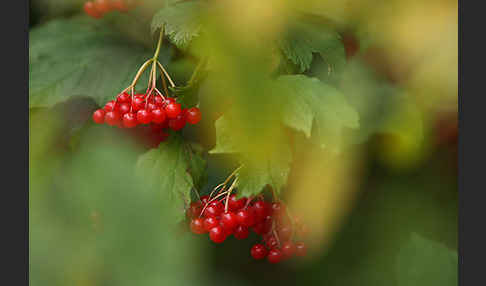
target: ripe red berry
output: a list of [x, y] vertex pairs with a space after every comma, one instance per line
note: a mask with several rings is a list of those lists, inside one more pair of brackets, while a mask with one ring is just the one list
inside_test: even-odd
[[222, 213], [223, 209], [219, 206], [213, 205], [208, 205], [204, 211], [204, 215], [208, 217], [216, 217], [220, 215]]
[[[168, 123], [169, 127], [170, 128], [175, 131], [181, 130], [185, 125], [186, 123], [185, 119], [180, 113], [176, 118], [172, 119], [170, 119]], [[167, 117], [168, 117], [167, 111], [166, 113]]]
[[150, 123], [152, 121], [152, 117], [151, 112], [148, 111], [144, 109], [137, 111], [137, 120], [139, 123], [146, 124]]
[[119, 104], [118, 111], [119, 109], [119, 111], [122, 115], [128, 112], [130, 112], [130, 109], [131, 107], [129, 103], [124, 102], [124, 103]]
[[265, 239], [266, 246], [270, 249], [272, 249], [278, 247], [278, 242], [275, 236], [272, 235], [270, 236]]
[[284, 259], [289, 258], [295, 253], [296, 249], [295, 245], [290, 241], [287, 241], [282, 245], [281, 249], [283, 256]]
[[152, 115], [152, 121], [159, 124], [164, 122], [166, 118], [165, 112], [163, 109], [157, 108], [151, 111]]
[[132, 106], [135, 112], [136, 111], [143, 109], [145, 106], [145, 99], [141, 96], [135, 96], [132, 102]]
[[203, 223], [203, 219], [199, 218], [197, 218], [192, 220], [191, 221], [190, 228], [193, 233], [197, 234], [201, 234], [205, 233], [205, 231]]
[[249, 208], [247, 209], [243, 209], [238, 211], [236, 215], [237, 215], [238, 223], [244, 226], [249, 227], [253, 226], [255, 222], [254, 215], [251, 209]]
[[126, 5], [124, 0], [116, 0], [112, 1], [112, 7], [117, 10], [121, 12], [127, 12], [129, 9], [127, 5]]
[[[182, 111], [181, 109], [181, 105], [180, 104], [175, 102], [170, 102], [165, 108], [166, 114], [168, 118], [174, 119], [180, 115]], [[184, 121], [185, 123], [185, 120]]]
[[264, 258], [267, 256], [268, 252], [264, 245], [260, 244], [254, 244], [250, 251], [251, 255], [254, 259], [259, 260]]
[[271, 204], [272, 209], [272, 213], [274, 217], [278, 217], [284, 214], [285, 212], [285, 206], [282, 204], [278, 202], [275, 202]]
[[209, 236], [212, 241], [216, 243], [222, 243], [226, 238], [226, 234], [224, 230], [221, 226], [215, 226], [217, 227], [213, 227], [209, 232]]
[[118, 102], [123, 103], [129, 103], [131, 100], [131, 98], [129, 94], [125, 92], [122, 93], [117, 96], [117, 98]]
[[229, 199], [228, 204], [228, 206], [229, 210], [233, 211], [237, 211], [244, 207], [244, 206], [246, 203], [246, 198], [244, 197], [237, 199], [236, 195], [232, 194]]
[[255, 224], [253, 227], [254, 232], [260, 235], [263, 235], [267, 233], [271, 230], [272, 224], [272, 218], [268, 216], [268, 217], [261, 221]]
[[105, 122], [110, 125], [113, 126], [118, 125], [116, 124], [121, 123], [121, 118], [119, 112], [115, 110], [116, 111], [110, 111], [105, 114]]
[[234, 236], [239, 240], [246, 239], [248, 237], [249, 233], [249, 232], [248, 228], [241, 225], [239, 225], [235, 228], [234, 232]]
[[191, 202], [191, 203], [187, 211], [187, 216], [190, 218], [196, 218], [200, 215], [202, 210], [202, 206], [200, 202]]
[[104, 123], [105, 115], [105, 110], [103, 109], [99, 109], [94, 112], [92, 117], [94, 122], [98, 124], [100, 124]]
[[155, 96], [154, 99], [155, 105], [158, 107], [163, 107], [164, 99], [160, 96]]
[[138, 122], [134, 113], [128, 112], [123, 115], [123, 126], [127, 128], [132, 128], [137, 126]]
[[305, 256], [307, 252], [306, 246], [304, 242], [296, 242], [295, 244], [296, 250], [295, 252], [296, 256]]
[[206, 217], [204, 220], [204, 226], [205, 230], [210, 231], [212, 228], [220, 225], [220, 221], [217, 218], [213, 217]]
[[110, 11], [111, 11], [112, 7], [111, 6], [111, 1], [109, 0], [94, 0], [94, 5], [97, 11], [101, 13], [102, 14], [104, 14]]
[[269, 207], [266, 202], [265, 202], [262, 200], [257, 200], [253, 205], [253, 206], [255, 217], [257, 221], [264, 220], [268, 214], [269, 212]]
[[209, 196], [207, 195], [200, 197], [200, 199], [202, 203], [202, 204], [206, 204], [209, 200]]
[[115, 108], [116, 104], [114, 100], [110, 100], [112, 101], [109, 101], [105, 104], [104, 109], [106, 112], [113, 111]]
[[281, 241], [288, 241], [290, 238], [292, 234], [292, 229], [290, 225], [284, 225], [280, 227], [277, 232], [278, 232], [278, 235]]
[[176, 103], [176, 100], [175, 99], [170, 97], [166, 97], [165, 99], [164, 106], [166, 106], [172, 103]]
[[104, 15], [98, 11], [95, 6], [93, 2], [89, 1], [87, 3], [86, 1], [83, 7], [85, 13], [94, 18], [100, 18]]
[[236, 214], [232, 212], [226, 212], [221, 215], [221, 223], [223, 227], [230, 230], [234, 229], [238, 224], [238, 220]]
[[282, 260], [283, 256], [281, 251], [278, 249], [271, 249], [268, 254], [267, 257], [268, 262], [273, 263], [278, 263]]
[[201, 113], [198, 107], [193, 107], [189, 109], [188, 109], [185, 115], [186, 119], [187, 122], [191, 124], [197, 124], [201, 119]]

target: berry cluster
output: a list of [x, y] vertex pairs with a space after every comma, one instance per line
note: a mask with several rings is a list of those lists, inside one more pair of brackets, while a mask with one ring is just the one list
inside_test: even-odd
[[83, 8], [86, 14], [94, 18], [102, 18], [105, 14], [115, 10], [122, 12], [127, 12], [132, 9], [136, 6], [136, 2], [132, 0], [96, 0], [92, 1], [89, 1], [84, 4]]
[[192, 124], [197, 124], [201, 119], [201, 113], [198, 107], [194, 107], [187, 109], [182, 109], [180, 104], [173, 98], [150, 94], [138, 94], [131, 96], [127, 92], [123, 92], [117, 96], [116, 100], [112, 100], [106, 103], [103, 109], [96, 110], [93, 114], [93, 118], [94, 122], [100, 124], [107, 123], [108, 125], [129, 128], [133, 128], [140, 124], [151, 124], [154, 129], [162, 130], [168, 128], [177, 131], [183, 128], [187, 123]]
[[190, 228], [193, 233], [198, 234], [209, 233], [209, 238], [216, 243], [222, 243], [226, 238], [232, 234], [238, 240], [247, 239], [251, 230], [262, 237], [262, 242], [256, 244], [251, 248], [250, 253], [253, 258], [257, 260], [266, 258], [269, 263], [276, 263], [288, 259], [293, 256], [306, 256], [306, 245], [302, 242], [294, 242], [294, 236], [304, 237], [308, 229], [296, 218], [291, 219], [284, 204], [280, 202], [268, 203], [263, 198], [253, 201], [244, 197], [238, 199], [233, 193], [220, 201], [216, 197], [212, 199], [208, 196], [201, 197], [200, 201], [192, 202], [186, 213], [190, 219]]

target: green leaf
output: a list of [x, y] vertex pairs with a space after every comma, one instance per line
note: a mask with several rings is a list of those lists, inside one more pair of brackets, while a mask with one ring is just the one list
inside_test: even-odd
[[301, 131], [308, 137], [311, 135], [311, 131], [314, 126], [316, 138], [320, 146], [325, 147], [339, 148], [342, 141], [342, 135], [344, 128], [350, 128], [355, 129], [359, 127], [359, 117], [357, 112], [348, 103], [343, 94], [336, 89], [327, 84], [320, 82], [317, 78], [312, 78], [302, 75], [286, 75], [278, 78], [277, 80], [280, 90], [285, 91], [283, 100], [284, 110], [282, 121], [288, 126], [294, 129]]
[[[54, 20], [30, 31], [29, 40], [30, 44], [29, 53], [29, 107], [48, 107], [74, 96], [86, 96], [91, 97], [100, 105], [113, 98], [121, 91], [129, 85], [141, 64], [152, 55], [141, 45], [130, 43], [120, 34], [112, 30], [101, 20], [93, 20], [83, 16], [70, 19], [62, 19]], [[168, 61], [169, 52], [164, 47], [161, 53], [163, 63]], [[141, 82], [146, 81], [143, 76]]]
[[198, 90], [199, 90], [198, 86], [194, 85], [186, 85], [188, 86], [174, 87], [169, 87], [169, 88], [174, 94], [177, 98], [177, 101], [182, 104], [182, 108], [190, 108], [196, 106], [199, 102]]
[[200, 152], [195, 152], [192, 148], [188, 147], [181, 137], [176, 134], [171, 134], [168, 141], [161, 143], [157, 149], [152, 149], [139, 157], [136, 167], [137, 175], [144, 179], [150, 187], [158, 189], [163, 199], [167, 199], [173, 202], [174, 207], [179, 211], [181, 220], [184, 214], [184, 206], [190, 203], [191, 199], [190, 193], [192, 188], [200, 186], [205, 176], [206, 162], [202, 157]]
[[265, 156], [256, 158], [246, 158], [241, 160], [243, 167], [238, 173], [238, 195], [248, 197], [258, 195], [268, 184], [278, 195], [282, 188], [286, 185], [288, 176], [290, 172], [290, 164], [292, 160], [292, 156], [291, 151], [288, 145], [282, 143], [282, 146], [276, 146], [274, 152]]
[[411, 238], [401, 250], [398, 255], [396, 267], [398, 286], [419, 286], [423, 285], [430, 286], [452, 286], [458, 284], [458, 278], [457, 269], [458, 261], [457, 252], [449, 249], [445, 246], [439, 243], [424, 238], [414, 233]]
[[181, 49], [186, 49], [193, 38], [200, 34], [202, 25], [201, 22], [201, 10], [205, 9], [206, 5], [198, 1], [183, 1], [166, 7], [158, 11], [153, 17], [151, 27], [153, 33], [165, 25], [165, 33], [176, 46]]
[[312, 22], [308, 19], [305, 20], [301, 19], [290, 22], [286, 36], [278, 43], [283, 53], [289, 60], [300, 68], [300, 73], [309, 69], [313, 58], [313, 53], [319, 53], [328, 66], [329, 74], [334, 73], [342, 69], [346, 62], [345, 51], [343, 44], [338, 33], [328, 28], [321, 24]]

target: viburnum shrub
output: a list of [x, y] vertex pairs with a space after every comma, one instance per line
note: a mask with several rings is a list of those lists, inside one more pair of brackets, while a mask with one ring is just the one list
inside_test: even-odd
[[[201, 119], [201, 113], [198, 107], [192, 107], [188, 109], [182, 108], [181, 103], [178, 103], [176, 98], [169, 96], [169, 91], [167, 87], [166, 79], [173, 89], [175, 84], [161, 63], [157, 59], [159, 54], [163, 33], [161, 30], [154, 57], [146, 61], [140, 68], [131, 84], [117, 95], [115, 99], [108, 101], [103, 108], [95, 111], [92, 116], [94, 122], [98, 124], [106, 123], [111, 126], [116, 126], [122, 128], [133, 128], [139, 125], [151, 125], [154, 132], [160, 132], [167, 133], [163, 129], [171, 129], [175, 131], [181, 130], [187, 123], [192, 124], [197, 124]], [[135, 87], [142, 74], [150, 65], [151, 67], [147, 89], [145, 93], [135, 93]], [[157, 69], [161, 71], [161, 76], [164, 92], [162, 92], [156, 87], [157, 77]]]
[[200, 197], [200, 199], [191, 203], [185, 213], [190, 221], [189, 227], [194, 234], [203, 234], [208, 233], [210, 240], [218, 244], [223, 242], [231, 235], [240, 240], [248, 238], [251, 230], [262, 238], [262, 242], [254, 244], [250, 250], [251, 257], [256, 260], [266, 259], [270, 263], [277, 263], [295, 256], [306, 256], [306, 246], [304, 242], [296, 239], [305, 237], [307, 233], [307, 228], [297, 217], [293, 217], [284, 203], [274, 195], [273, 202], [265, 200], [264, 196], [260, 195], [256, 197], [237, 197], [233, 192], [238, 181], [237, 176], [227, 190], [228, 182], [235, 176], [236, 170], [225, 182], [217, 186], [209, 195]]
[[85, 2], [83, 8], [86, 14], [94, 18], [99, 18], [103, 17], [107, 13], [114, 11], [127, 12], [130, 10], [136, 8], [137, 2], [133, 0], [95, 0], [93, 1], [89, 1]]

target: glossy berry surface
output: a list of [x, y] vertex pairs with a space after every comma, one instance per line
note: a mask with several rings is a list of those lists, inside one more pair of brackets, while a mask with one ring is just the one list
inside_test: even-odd
[[123, 126], [127, 128], [132, 128], [137, 126], [138, 122], [134, 113], [128, 112], [123, 115]]
[[252, 211], [249, 209], [246, 209], [238, 211], [236, 215], [237, 215], [238, 223], [242, 225], [247, 227], [251, 227], [255, 222], [254, 216]]
[[181, 130], [185, 125], [186, 123], [184, 116], [183, 117], [180, 113], [177, 117], [169, 120], [169, 128], [175, 131]]
[[243, 198], [237, 199], [236, 195], [232, 194], [230, 197], [228, 202], [228, 206], [229, 210], [233, 211], [237, 211], [244, 207], [244, 206], [246, 202], [246, 198]]
[[215, 226], [217, 227], [213, 227], [209, 232], [209, 236], [212, 241], [216, 243], [222, 243], [226, 238], [226, 234], [224, 230], [221, 226]]
[[230, 211], [231, 212], [226, 212], [221, 215], [221, 222], [224, 227], [228, 229], [234, 229], [238, 224], [238, 220], [236, 214]]
[[201, 113], [198, 107], [193, 107], [189, 109], [188, 109], [185, 115], [186, 121], [191, 124], [197, 124], [201, 119]]
[[105, 110], [103, 109], [99, 109], [94, 112], [92, 117], [94, 122], [98, 124], [102, 124], [104, 123], [105, 115]]
[[285, 258], [289, 258], [294, 255], [295, 251], [296, 251], [296, 247], [295, 246], [292, 242], [288, 241], [282, 245], [281, 250], [284, 257]]
[[121, 120], [120, 115], [117, 111], [108, 111], [110, 112], [106, 112], [105, 117], [105, 122], [109, 125], [114, 126], [121, 122], [119, 121]]
[[144, 109], [137, 111], [137, 120], [139, 123], [146, 124], [150, 123], [152, 120], [152, 116], [151, 112], [145, 109]]
[[296, 250], [295, 252], [296, 256], [301, 256], [301, 257], [306, 255], [307, 254], [307, 250], [306, 246], [304, 242], [297, 242], [295, 245]]
[[192, 232], [196, 234], [200, 234], [205, 233], [205, 231], [203, 223], [203, 219], [199, 218], [198, 218], [191, 220], [190, 228]]
[[268, 252], [264, 245], [260, 244], [256, 244], [254, 245], [253, 245], [250, 251], [251, 255], [254, 259], [259, 260], [263, 259], [267, 256]]
[[98, 11], [93, 2], [89, 1], [87, 3], [86, 1], [83, 7], [85, 13], [94, 18], [100, 18], [104, 15]]
[[170, 102], [165, 108], [167, 118], [174, 119], [180, 115], [182, 111], [181, 106], [180, 104], [175, 102]]
[[151, 111], [152, 115], [152, 122], [157, 123], [159, 124], [164, 122], [166, 118], [165, 112], [163, 109], [157, 108]]
[[215, 227], [220, 225], [220, 221], [217, 218], [213, 217], [208, 217], [204, 219], [204, 226], [205, 230], [209, 231], [210, 230], [214, 227]]
[[278, 263], [283, 260], [283, 255], [281, 251], [277, 249], [271, 249], [268, 254], [267, 257], [268, 262], [269, 262], [273, 264]]
[[248, 228], [241, 225], [238, 225], [234, 231], [234, 233], [233, 233], [235, 237], [236, 238], [240, 240], [245, 239], [249, 236], [249, 232]]

